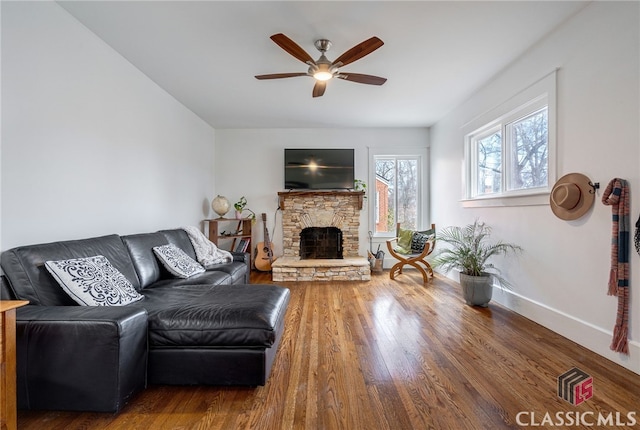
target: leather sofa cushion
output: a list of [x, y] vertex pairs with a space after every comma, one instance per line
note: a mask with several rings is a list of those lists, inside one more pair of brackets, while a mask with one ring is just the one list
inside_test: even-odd
[[129, 252], [140, 281], [140, 288], [142, 289], [152, 284], [160, 279], [162, 275], [162, 270], [167, 270], [161, 267], [153, 251], [153, 247], [169, 244], [164, 235], [160, 233], [142, 233], [123, 236], [121, 238]]
[[[231, 252], [234, 257], [234, 261], [230, 263], [217, 264], [206, 266], [205, 269], [219, 271], [226, 273], [231, 276], [231, 283], [237, 284], [242, 283], [249, 283], [249, 279], [248, 272], [250, 268], [248, 263], [245, 259], [244, 253], [237, 253]], [[179, 247], [188, 255], [192, 258], [196, 259], [195, 251], [187, 233], [182, 229], [160, 230], [169, 242]]]
[[247, 272], [247, 264], [244, 262], [234, 261], [230, 263], [217, 264], [205, 266], [206, 271], [217, 271], [222, 272], [228, 274], [231, 278], [231, 283], [235, 284], [242, 283], [246, 283], [244, 278]]
[[102, 255], [131, 282], [135, 289], [140, 289], [140, 284], [128, 252], [119, 235], [109, 235], [100, 237], [17, 247], [3, 252], [1, 258], [2, 268], [16, 297], [22, 300], [29, 300], [32, 305], [57, 306], [78, 306], [75, 302], [69, 297], [44, 267], [45, 261], [87, 257]]
[[15, 296], [5, 276], [0, 276], [0, 298], [2, 298], [2, 300], [15, 300]]
[[289, 300], [289, 289], [274, 285], [220, 285], [216, 286], [196, 285], [182, 285], [178, 286], [149, 288], [144, 290], [145, 300], [138, 303], [146, 309], [148, 313], [150, 348], [227, 347], [271, 347], [276, 340], [278, 323], [284, 318]]
[[150, 290], [165, 287], [167, 288], [181, 286], [192, 286], [201, 287], [207, 285], [213, 286], [232, 283], [229, 275], [221, 271], [209, 271], [187, 278], [169, 278], [161, 279], [153, 284], [140, 293], [146, 294], [146, 290]]
[[173, 244], [177, 246], [183, 250], [188, 256], [197, 261], [197, 258], [192, 244], [185, 230], [181, 229], [172, 229], [168, 230], [162, 230], [158, 232], [164, 235], [168, 242]]

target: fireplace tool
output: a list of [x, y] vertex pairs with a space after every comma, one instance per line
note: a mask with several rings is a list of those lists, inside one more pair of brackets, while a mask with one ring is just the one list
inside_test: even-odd
[[383, 270], [384, 251], [380, 250], [380, 244], [378, 244], [377, 252], [374, 255], [373, 250], [373, 233], [370, 231], [368, 232], [370, 244], [370, 248], [368, 252], [368, 259], [371, 266], [372, 272], [381, 273]]

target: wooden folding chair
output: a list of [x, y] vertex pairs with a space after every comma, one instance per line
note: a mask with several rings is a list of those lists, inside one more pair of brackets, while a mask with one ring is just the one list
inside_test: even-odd
[[390, 254], [399, 261], [390, 269], [390, 279], [394, 280], [396, 276], [402, 274], [403, 267], [408, 265], [419, 270], [423, 277], [424, 284], [427, 284], [430, 278], [433, 278], [434, 274], [431, 265], [426, 261], [426, 257], [432, 253], [435, 247], [435, 224], [431, 224], [431, 229], [419, 232], [412, 232], [412, 239], [416, 233], [430, 237], [424, 242], [424, 246], [420, 252], [412, 251], [410, 244], [408, 249], [404, 249], [410, 253], [403, 253], [403, 251], [398, 245], [400, 234], [400, 223], [397, 223], [396, 237], [387, 241], [387, 247]]

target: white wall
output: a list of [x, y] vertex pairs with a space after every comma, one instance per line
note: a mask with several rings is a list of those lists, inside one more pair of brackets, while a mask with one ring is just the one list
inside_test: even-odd
[[214, 130], [155, 84], [53, 2], [2, 2], [2, 144], [1, 249], [26, 244], [87, 237], [112, 233], [127, 234], [197, 224], [208, 214], [208, 205], [214, 189], [212, 169], [214, 145]]
[[[543, 41], [535, 46], [462, 105], [436, 124], [431, 130], [432, 154], [432, 217], [439, 226], [468, 224], [477, 217], [493, 226], [495, 237], [520, 244], [526, 250], [521, 257], [503, 262], [505, 273], [515, 286], [511, 293], [497, 292], [494, 297], [516, 311], [640, 374], [640, 260], [632, 246], [631, 253], [631, 286], [630, 357], [611, 352], [609, 346], [616, 315], [617, 299], [606, 295], [610, 262], [611, 208], [601, 203], [602, 191], [613, 177], [629, 180], [631, 192], [632, 229], [640, 212], [639, 55], [639, 4], [635, 2], [594, 2]], [[548, 205], [519, 207], [461, 208], [463, 145], [462, 124], [491, 109], [558, 67], [557, 81], [558, 177], [571, 172], [581, 172], [602, 185], [593, 209], [581, 219], [569, 222], [555, 218]]]
[[[2, 126], [2, 102], [1, 104], [2, 96], [2, 81], [1, 77], [2, 63], [1, 48], [0, 51], [0, 132], [1, 134]], [[0, 191], [1, 193], [2, 187], [2, 167], [2, 138], [0, 134]], [[0, 194], [0, 251], [2, 248], [1, 246], [2, 242], [2, 199]], [[0, 48], [2, 45], [2, 33], [1, 29], [2, 15], [2, 8], [0, 4]], [[0, 273], [2, 272], [0, 268]]]
[[[248, 206], [260, 217], [261, 213], [266, 213], [269, 233], [273, 242], [275, 256], [282, 255], [282, 235], [281, 214], [276, 211], [278, 204], [277, 192], [284, 191], [284, 148], [355, 148], [355, 178], [364, 180], [369, 186], [369, 148], [381, 148], [412, 147], [424, 150], [428, 145], [429, 133], [427, 128], [360, 128], [358, 129], [216, 129], [216, 154], [215, 173], [216, 189], [218, 193], [224, 195], [233, 203], [243, 195], [248, 199]], [[368, 218], [371, 208], [367, 207], [362, 211], [360, 219], [360, 255], [365, 256], [369, 245], [367, 232], [369, 231]], [[254, 243], [263, 241], [263, 224], [259, 220], [254, 229]], [[372, 199], [366, 200], [370, 204]]]

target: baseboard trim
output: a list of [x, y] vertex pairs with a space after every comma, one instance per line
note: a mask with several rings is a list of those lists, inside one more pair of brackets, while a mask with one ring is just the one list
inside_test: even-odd
[[530, 299], [512, 291], [501, 290], [494, 288], [493, 300], [521, 315], [553, 331], [607, 359], [626, 368], [635, 373], [640, 374], [640, 343], [633, 341], [629, 341], [629, 355], [620, 354], [609, 349], [613, 331], [606, 330], [546, 305]]

